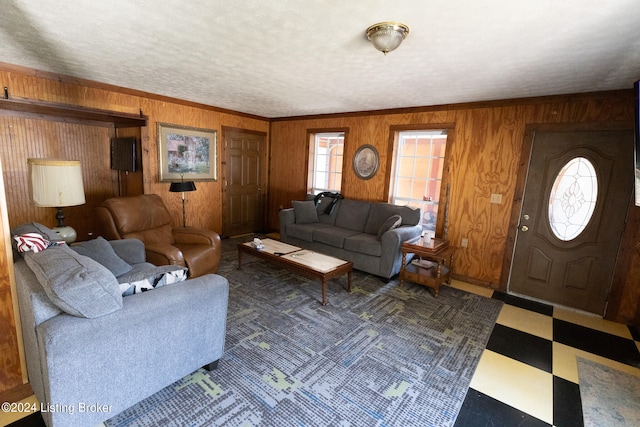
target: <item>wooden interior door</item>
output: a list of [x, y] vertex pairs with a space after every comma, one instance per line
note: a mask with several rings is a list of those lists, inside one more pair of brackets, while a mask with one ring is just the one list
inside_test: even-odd
[[[530, 160], [524, 192], [509, 281], [509, 291], [601, 315], [604, 311], [612, 280], [615, 263], [633, 183], [633, 133], [629, 131], [582, 131], [578, 132], [538, 132], [534, 134]], [[590, 205], [589, 187], [595, 180], [597, 188], [596, 195]], [[591, 164], [594, 179], [589, 178], [587, 162]], [[550, 208], [553, 196], [555, 209]], [[591, 215], [579, 214], [591, 210]], [[563, 184], [560, 175], [568, 180]]]
[[264, 192], [266, 176], [265, 166], [266, 160], [266, 134], [223, 129], [223, 135], [225, 143], [225, 161], [223, 165], [224, 182], [223, 237], [264, 231], [265, 196]]

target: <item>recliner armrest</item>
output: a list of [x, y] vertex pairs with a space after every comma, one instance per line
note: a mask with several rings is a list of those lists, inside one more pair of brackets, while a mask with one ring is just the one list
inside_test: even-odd
[[167, 243], [145, 243], [145, 249], [147, 261], [155, 265], [177, 265], [187, 267], [182, 253], [180, 249]]
[[219, 248], [221, 243], [219, 234], [212, 230], [194, 227], [180, 227], [172, 229], [173, 237], [177, 243], [190, 244], [199, 244], [210, 245]]

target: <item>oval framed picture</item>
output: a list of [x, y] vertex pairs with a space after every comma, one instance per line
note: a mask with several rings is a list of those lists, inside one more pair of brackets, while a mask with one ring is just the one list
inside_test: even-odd
[[353, 161], [353, 167], [355, 172], [358, 177], [365, 180], [373, 177], [376, 173], [379, 167], [379, 155], [377, 149], [373, 146], [369, 144], [359, 147], [354, 156]]

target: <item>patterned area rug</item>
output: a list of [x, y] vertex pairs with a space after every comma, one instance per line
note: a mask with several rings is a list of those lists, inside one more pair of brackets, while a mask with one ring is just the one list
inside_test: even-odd
[[214, 372], [199, 370], [109, 420], [107, 426], [408, 426], [449, 426], [453, 424], [465, 397], [470, 381], [503, 303], [444, 286], [435, 300], [429, 289], [411, 283], [399, 288], [397, 279], [386, 283], [374, 276], [354, 270], [352, 293], [346, 293], [346, 276], [329, 282], [327, 291], [328, 305], [322, 307], [320, 282], [305, 279], [250, 256], [243, 256], [243, 268], [237, 271], [236, 239], [223, 240], [223, 258], [219, 272], [230, 281], [230, 297], [225, 354]]
[[609, 427], [640, 426], [640, 376], [636, 376], [578, 357], [579, 386], [583, 409], [584, 427], [600, 427], [605, 426]]

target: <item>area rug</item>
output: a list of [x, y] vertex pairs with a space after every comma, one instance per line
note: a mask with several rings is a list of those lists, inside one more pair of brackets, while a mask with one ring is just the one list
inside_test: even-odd
[[604, 426], [611, 427], [635, 427], [640, 426], [640, 376], [635, 376], [589, 360], [578, 357], [577, 361], [578, 365], [579, 385], [583, 409], [584, 427], [600, 427]]
[[106, 422], [109, 427], [141, 426], [452, 426], [460, 409], [473, 374], [503, 303], [443, 285], [436, 300], [428, 288], [408, 283], [401, 289], [396, 279], [386, 283], [377, 277], [354, 270], [352, 293], [346, 293], [346, 277], [329, 281], [327, 290], [328, 306], [321, 306], [321, 285], [249, 256], [244, 256], [242, 270], [237, 269], [236, 247], [238, 240], [223, 240], [223, 258], [219, 273], [230, 280], [230, 292], [225, 352], [216, 371], [198, 370]]

